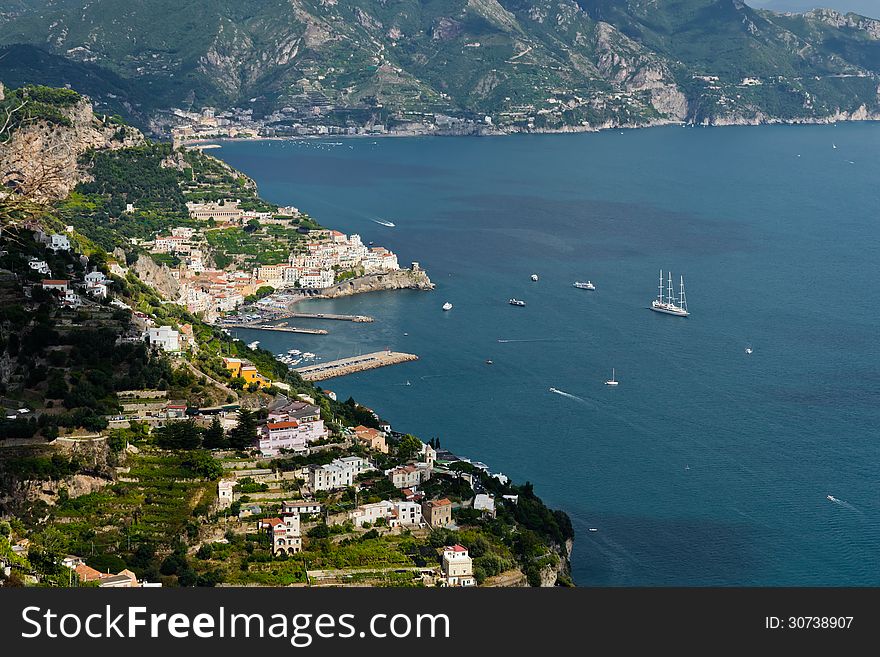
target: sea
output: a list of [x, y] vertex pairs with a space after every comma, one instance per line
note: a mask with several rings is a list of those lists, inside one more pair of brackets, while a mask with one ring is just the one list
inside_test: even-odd
[[[394, 250], [404, 266], [416, 260], [436, 284], [435, 291], [390, 291], [302, 304], [302, 311], [372, 315], [376, 323], [296, 320], [294, 325], [326, 327], [327, 336], [240, 331], [240, 336], [278, 353], [297, 347], [327, 360], [389, 348], [417, 354], [421, 360], [324, 382], [343, 401], [350, 396], [375, 409], [395, 427], [487, 465], [520, 483], [530, 481], [547, 505], [567, 511], [577, 532], [572, 557], [573, 580], [580, 586], [877, 586], [880, 582], [880, 179], [880, 124], [856, 123], [835, 125], [701, 128], [679, 126], [588, 134], [225, 142], [213, 153], [254, 178], [271, 202], [294, 205], [323, 224]], [[690, 316], [681, 318], [650, 312], [661, 269], [684, 281]], [[596, 291], [573, 288], [576, 280], [591, 280]], [[511, 296], [526, 301], [524, 308], [508, 305]], [[614, 368], [618, 387], [605, 386]]]

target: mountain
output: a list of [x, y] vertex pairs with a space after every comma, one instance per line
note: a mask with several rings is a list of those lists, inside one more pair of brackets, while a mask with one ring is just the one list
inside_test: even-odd
[[83, 89], [102, 105], [111, 102], [160, 131], [175, 123], [164, 109], [236, 108], [264, 128], [303, 125], [381, 125], [403, 130], [450, 124], [442, 117], [456, 117], [488, 130], [565, 130], [684, 121], [712, 124], [875, 118], [880, 112], [880, 21], [825, 9], [791, 16], [753, 8], [738, 0], [256, 0], [244, 3], [221, 0], [117, 2], [110, 0], [0, 0], [0, 44], [8, 47], [0, 62], [0, 78], [20, 74], [21, 47], [38, 48], [52, 56], [47, 83], [65, 82]]
[[747, 0], [747, 4], [753, 7], [767, 9], [779, 12], [804, 12], [819, 8], [826, 8], [835, 10], [842, 13], [855, 13], [874, 18], [880, 18], [880, 5], [874, 0]]

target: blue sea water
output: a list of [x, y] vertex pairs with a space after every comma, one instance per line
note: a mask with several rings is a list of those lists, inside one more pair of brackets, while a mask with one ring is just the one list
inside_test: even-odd
[[[325, 322], [326, 337], [243, 331], [241, 336], [278, 352], [297, 346], [328, 359], [387, 347], [419, 354], [420, 361], [328, 381], [342, 400], [350, 395], [381, 412], [394, 426], [481, 461], [521, 482], [530, 480], [546, 503], [569, 512], [577, 532], [572, 571], [578, 585], [879, 585], [880, 581], [880, 351], [878, 345], [880, 226], [880, 125], [851, 124], [835, 126], [694, 129], [676, 127], [582, 135], [227, 143], [214, 153], [255, 178], [265, 198], [308, 211], [322, 223], [395, 250], [403, 263], [419, 261], [437, 285], [435, 292], [385, 292], [306, 304], [305, 311], [373, 314], [376, 324]], [[660, 268], [684, 276], [692, 317], [681, 319], [649, 312]], [[595, 292], [574, 289], [571, 282], [589, 278], [598, 286]], [[507, 305], [509, 296], [526, 300], [525, 309]], [[620, 386], [604, 386], [614, 367]], [[374, 223], [380, 218], [397, 224], [393, 229]]]

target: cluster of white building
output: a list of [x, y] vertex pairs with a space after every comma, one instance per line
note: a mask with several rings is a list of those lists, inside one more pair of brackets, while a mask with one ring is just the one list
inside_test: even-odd
[[254, 269], [253, 276], [276, 288], [291, 287], [322, 289], [333, 285], [337, 271], [347, 271], [362, 270], [366, 274], [400, 269], [397, 257], [394, 253], [383, 247], [364, 245], [360, 236], [356, 234], [348, 236], [338, 231], [318, 231], [317, 238], [305, 244], [302, 250], [291, 254], [286, 264], [267, 265]]

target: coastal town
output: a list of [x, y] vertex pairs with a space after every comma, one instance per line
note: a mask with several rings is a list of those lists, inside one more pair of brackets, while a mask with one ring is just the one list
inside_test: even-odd
[[[433, 287], [417, 261], [404, 270], [391, 250], [321, 226], [299, 209], [267, 204], [245, 176], [203, 153], [147, 143], [98, 153], [86, 181], [42, 215], [4, 226], [0, 254], [0, 402], [0, 585], [128, 587], [171, 586], [571, 586], [568, 561], [574, 531], [566, 514], [548, 509], [528, 485], [517, 485], [485, 464], [442, 449], [439, 436], [424, 440], [394, 427], [382, 414], [351, 399], [339, 399], [328, 380], [358, 371], [416, 360], [418, 356], [387, 351], [295, 367], [281, 356], [234, 338], [230, 327], [241, 324], [283, 331], [277, 321], [309, 314], [292, 310], [302, 299], [392, 289]], [[369, 316], [321, 315], [323, 319], [372, 322]], [[68, 101], [69, 93], [46, 90], [44, 96]], [[136, 182], [138, 197], [127, 192]]]
[[[168, 255], [174, 257], [171, 275], [178, 284], [176, 301], [193, 313], [200, 313], [208, 320], [213, 320], [225, 313], [236, 310], [247, 298], [266, 290], [297, 290], [301, 296], [315, 295], [341, 281], [359, 276], [400, 270], [396, 254], [381, 246], [364, 245], [360, 235], [354, 234], [347, 236], [336, 230], [319, 230], [297, 229], [293, 221], [302, 215], [295, 207], [283, 207], [263, 212], [242, 210], [240, 200], [224, 199], [216, 202], [187, 202], [187, 209], [196, 226], [176, 226], [165, 232], [156, 234], [153, 240], [142, 244], [150, 253]], [[210, 237], [213, 233], [244, 228], [253, 234], [271, 227], [286, 230], [295, 230], [299, 237], [283, 262], [259, 264], [249, 268], [246, 263], [233, 263], [225, 269], [211, 267], [216, 246], [212, 246]]]

